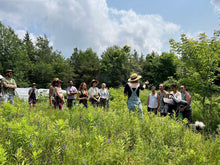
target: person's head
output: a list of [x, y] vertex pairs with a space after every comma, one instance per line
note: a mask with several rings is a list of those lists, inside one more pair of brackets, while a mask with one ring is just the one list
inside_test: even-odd
[[54, 82], [59, 80], [59, 78], [54, 78], [51, 83], [52, 86], [55, 86], [52, 84], [56, 83]]
[[160, 84], [159, 86], [159, 90], [162, 91], [165, 89], [165, 85], [164, 84]]
[[68, 83], [70, 87], [73, 86], [73, 81], [71, 80], [69, 80]]
[[36, 83], [33, 83], [32, 86], [32, 88], [36, 88]]
[[174, 92], [176, 92], [178, 87], [175, 83], [172, 83], [171, 86], [171, 90]]
[[92, 87], [96, 87], [99, 83], [99, 81], [94, 79], [90, 82], [90, 86]]
[[134, 83], [138, 82], [141, 77], [142, 79], [142, 76], [135, 74], [137, 73], [132, 73], [134, 74], [131, 74], [129, 80], [128, 78], [128, 82], [133, 83]]
[[185, 85], [181, 85], [180, 87], [180, 91], [183, 93], [187, 92], [186, 91], [186, 86]]
[[152, 92], [154, 93], [156, 89], [156, 87], [154, 86], [152, 86], [151, 89]]
[[102, 83], [102, 88], [103, 90], [106, 86], [106, 84], [104, 83]]
[[7, 69], [5, 73], [5, 75], [7, 78], [11, 78], [12, 77], [13, 71], [11, 69]]
[[83, 82], [80, 84], [79, 91], [83, 90], [87, 90], [87, 86], [85, 82]]
[[58, 87], [62, 87], [61, 86], [63, 82], [64, 81], [58, 80]]

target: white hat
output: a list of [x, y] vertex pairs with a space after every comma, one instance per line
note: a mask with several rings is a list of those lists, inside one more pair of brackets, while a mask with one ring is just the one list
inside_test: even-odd
[[0, 79], [3, 79], [4, 78], [1, 74], [0, 77]]

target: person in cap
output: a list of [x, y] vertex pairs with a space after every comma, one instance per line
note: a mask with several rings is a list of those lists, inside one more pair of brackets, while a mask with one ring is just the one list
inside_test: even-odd
[[139, 116], [142, 117], [143, 117], [142, 105], [141, 101], [139, 97], [139, 92], [140, 90], [144, 90], [149, 83], [147, 80], [143, 86], [139, 83], [139, 79], [143, 76], [138, 75], [135, 73], [133, 74], [131, 74], [129, 80], [128, 78], [128, 83], [126, 85], [124, 89], [124, 95], [127, 96], [128, 96], [127, 105], [129, 111], [129, 115], [131, 115], [132, 110], [134, 112], [136, 107], [138, 107], [139, 111]]
[[100, 96], [99, 89], [96, 87], [99, 83], [99, 81], [94, 79], [90, 82], [90, 86], [91, 86], [89, 89], [89, 99], [93, 106], [94, 107], [98, 107], [98, 106], [100, 102]]
[[7, 71], [6, 69], [5, 76], [2, 80], [3, 88], [2, 94], [3, 92], [3, 101], [7, 102], [10, 101], [10, 104], [13, 104], [14, 102], [15, 89], [17, 88], [17, 85], [14, 79], [12, 78], [13, 72], [11, 69], [8, 69]]
[[49, 101], [51, 106], [54, 105], [55, 101], [55, 97], [54, 99], [55, 95], [55, 84], [59, 84], [58, 83], [57, 81], [60, 79], [58, 78], [54, 78], [51, 83], [51, 85], [49, 89]]
[[71, 109], [73, 105], [73, 100], [75, 105], [75, 95], [77, 94], [77, 90], [76, 87], [73, 86], [73, 81], [71, 80], [69, 81], [68, 82], [69, 85], [66, 90], [67, 96], [67, 106], [70, 110]]
[[36, 87], [36, 83], [33, 83], [31, 88], [29, 89], [28, 94], [29, 95], [28, 100], [30, 107], [30, 108], [34, 108], [35, 110], [35, 107], [37, 99], [38, 91]]

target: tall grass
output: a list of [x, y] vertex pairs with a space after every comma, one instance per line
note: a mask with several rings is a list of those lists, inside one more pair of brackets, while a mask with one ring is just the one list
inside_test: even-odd
[[[220, 164], [220, 139], [217, 135], [214, 139], [205, 137], [202, 133], [194, 132], [190, 129], [185, 129], [185, 123], [166, 117], [162, 118], [153, 114], [147, 112], [147, 107], [143, 105], [144, 119], [139, 119], [135, 113], [130, 118], [126, 105], [126, 99], [123, 95], [123, 89], [113, 90], [115, 89], [109, 89], [114, 98], [110, 103], [110, 109], [93, 108], [91, 105], [87, 110], [82, 106], [75, 106], [70, 110], [66, 108], [64, 112], [50, 108], [47, 100], [41, 98], [37, 106], [36, 110], [29, 110], [29, 106], [26, 102], [16, 101], [15, 105], [3, 104], [0, 109], [0, 163], [3, 164], [162, 164]], [[146, 97], [149, 91], [144, 91], [141, 95], [144, 104], [147, 99]]]

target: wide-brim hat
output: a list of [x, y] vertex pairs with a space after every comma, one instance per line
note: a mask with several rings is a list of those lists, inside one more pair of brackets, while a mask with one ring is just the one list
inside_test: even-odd
[[132, 73], [134, 74], [131, 74], [129, 79], [128, 80], [129, 82], [133, 82], [138, 80], [143, 77], [139, 75], [136, 74], [136, 73]]
[[7, 69], [5, 72], [5, 73], [12, 72], [13, 74], [13, 70], [11, 69]]
[[98, 86], [99, 82], [99, 81], [94, 79], [90, 82], [90, 86], [92, 86], [93, 83], [96, 82]]
[[0, 80], [4, 78], [1, 74], [0, 76]]

